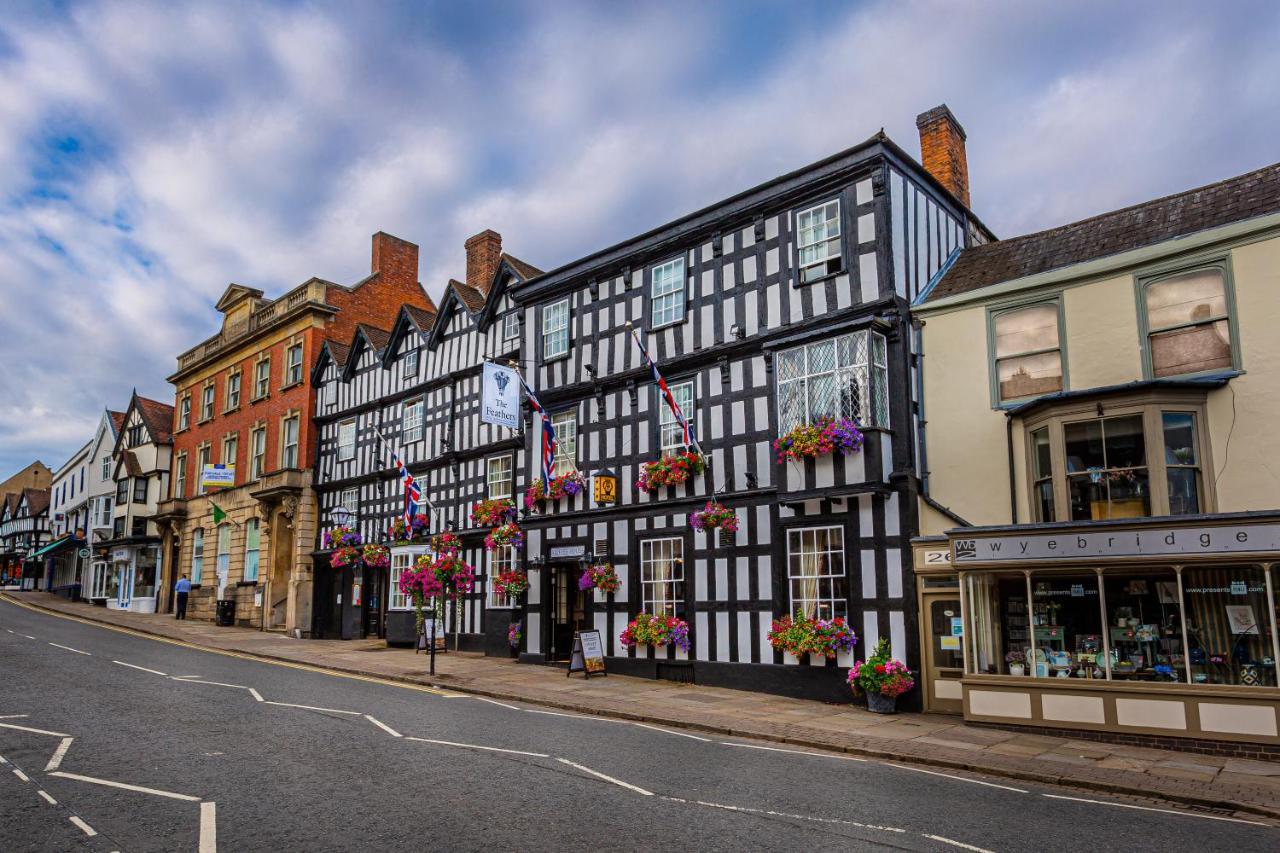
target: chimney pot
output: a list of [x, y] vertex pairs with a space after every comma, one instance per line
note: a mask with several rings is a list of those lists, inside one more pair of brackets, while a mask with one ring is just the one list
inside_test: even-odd
[[501, 259], [502, 249], [502, 236], [489, 228], [465, 240], [466, 260], [466, 284], [479, 291], [487, 298]]
[[969, 178], [967, 168], [966, 141], [965, 131], [947, 106], [943, 104], [918, 115], [916, 122], [920, 138], [922, 165], [934, 177], [966, 207], [970, 207]]

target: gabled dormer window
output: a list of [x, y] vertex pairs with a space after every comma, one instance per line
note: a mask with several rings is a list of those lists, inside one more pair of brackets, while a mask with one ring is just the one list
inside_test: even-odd
[[419, 350], [415, 347], [410, 349], [405, 353], [403, 367], [403, 376], [406, 381], [417, 378], [419, 366]]
[[502, 338], [503, 342], [518, 339], [520, 334], [520, 322], [518, 309], [505, 314], [502, 320]]

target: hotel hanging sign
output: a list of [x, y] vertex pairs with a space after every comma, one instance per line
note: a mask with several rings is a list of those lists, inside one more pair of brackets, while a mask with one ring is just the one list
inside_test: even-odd
[[1179, 557], [1183, 556], [1280, 552], [1280, 523], [1230, 526], [1149, 528], [1123, 530], [1109, 529], [969, 537], [957, 536], [952, 539], [953, 565], [1087, 559], [1141, 557]]
[[481, 420], [487, 423], [518, 430], [520, 425], [520, 383], [513, 369], [486, 361], [483, 366], [482, 385]]

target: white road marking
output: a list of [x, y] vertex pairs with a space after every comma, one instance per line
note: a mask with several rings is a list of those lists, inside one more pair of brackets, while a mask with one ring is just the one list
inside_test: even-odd
[[1085, 803], [1156, 812], [1197, 818], [1262, 826], [1268, 826], [1269, 824], [1237, 818], [1205, 814], [1197, 812], [1149, 807], [1125, 803], [1104, 801], [1060, 795], [1054, 795], [1045, 793], [1041, 796], [1054, 799], [1067, 800]]
[[161, 797], [185, 801], [199, 802], [199, 797], [135, 785], [60, 771], [55, 771], [49, 774], [56, 777], [106, 786], [126, 790], [149, 794]]
[[296, 708], [315, 711], [359, 716], [362, 712], [327, 708], [290, 703], [265, 700], [263, 704], [268, 704], [278, 706]]
[[474, 698], [487, 703], [496, 705], [513, 710], [524, 710], [518, 707], [486, 697], [476, 696]]
[[965, 777], [889, 762], [884, 765], [914, 772], [943, 777], [955, 780], [1025, 794], [1029, 792], [1027, 790]]
[[183, 676], [170, 676], [171, 679], [176, 680], [198, 679], [202, 677], [198, 675], [185, 675]]
[[[839, 824], [853, 826], [858, 828], [905, 834], [907, 830], [895, 827], [862, 823], [849, 820], [833, 818], [826, 818], [774, 811], [702, 801], [692, 801], [694, 804], [729, 811], [756, 814], [830, 824]], [[668, 797], [663, 797], [663, 799], [684, 803], [691, 802], [680, 798]]]
[[198, 849], [199, 853], [216, 853], [216, 802], [200, 802], [200, 820], [199, 843]]
[[487, 746], [411, 736], [404, 736], [408, 740], [464, 748], [545, 758], [551, 757], [546, 754], [533, 752]]
[[74, 738], [70, 737], [66, 737], [61, 742], [48, 762], [45, 768], [45, 772], [50, 772], [59, 769], [60, 765]]
[[563, 758], [556, 758], [558, 762], [568, 765], [588, 774], [626, 789], [631, 790], [645, 796], [653, 796], [653, 792], [647, 790], [599, 772]]
[[867, 759], [851, 756], [837, 755], [767, 746], [733, 742], [721, 742], [722, 745], [793, 754], [866, 763]]
[[52, 646], [86, 656], [92, 656], [90, 653], [56, 643], [51, 642], [47, 643]]
[[199, 681], [191, 681], [188, 679], [199, 678], [199, 676], [187, 676], [177, 679], [188, 683], [192, 683], [216, 686], [221, 686], [234, 689], [252, 690], [248, 686], [201, 680]]
[[265, 701], [261, 694], [253, 688], [249, 687], [251, 688], [247, 688], [250, 693], [255, 699], [258, 702], [263, 702]]
[[362, 715], [369, 721], [388, 733], [392, 736], [398, 738], [403, 737], [402, 734], [368, 714]]
[[113, 660], [112, 662], [119, 665], [161, 676], [166, 676], [166, 673], [156, 670], [140, 666], [117, 660]]
[[75, 815], [69, 817], [69, 821], [72, 823], [84, 832], [86, 836], [91, 837], [96, 836], [98, 833], [84, 821]]
[[9, 715], [0, 715], [0, 719], [7, 719], [26, 718], [30, 715], [24, 714], [11, 714]]
[[688, 738], [704, 742], [710, 742], [711, 739], [687, 733], [658, 727], [638, 722], [633, 722], [633, 725], [650, 730]]
[[0, 728], [5, 728], [30, 732], [33, 733], [48, 735], [62, 738], [71, 737], [69, 734], [39, 729], [12, 724], [0, 723]]
[[15, 633], [12, 629], [6, 629], [7, 632], [12, 634]]
[[2, 756], [0, 756], [0, 765], [4, 765], [8, 763], [6, 759]]
[[30, 781], [29, 777], [18, 768], [14, 767], [12, 771], [21, 781], [26, 782]]
[[936, 835], [922, 833], [923, 837], [953, 846], [978, 853], [993, 853], [993, 851], [944, 837]]
[[38, 790], [38, 794], [50, 804], [53, 805], [57, 805], [57, 801], [43, 789]]
[[524, 711], [531, 713], [585, 720], [600, 721], [612, 723], [626, 723], [628, 721], [599, 716], [576, 714], [529, 708], [525, 708]]
[[19, 634], [19, 636], [21, 636], [31, 640], [37, 639], [33, 636], [23, 634]]

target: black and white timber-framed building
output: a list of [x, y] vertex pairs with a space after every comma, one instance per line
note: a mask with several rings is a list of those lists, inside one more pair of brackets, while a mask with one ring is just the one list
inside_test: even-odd
[[[508, 625], [522, 622], [521, 660], [534, 663], [568, 660], [574, 630], [599, 628], [610, 668], [619, 672], [825, 698], [845, 697], [844, 670], [886, 636], [898, 657], [920, 666], [911, 549], [922, 470], [915, 340], [910, 307], [961, 249], [993, 238], [968, 209], [962, 130], [945, 107], [920, 116], [920, 129], [959, 147], [960, 169], [925, 168], [882, 133], [845, 151], [544, 274], [502, 253], [497, 235], [487, 231], [468, 241], [468, 283], [450, 282], [435, 313], [404, 308], [381, 329], [360, 328], [349, 346], [327, 344], [316, 361], [318, 457], [316, 483], [322, 527], [330, 527], [335, 509], [353, 512], [365, 541], [378, 541], [402, 508], [402, 491], [386, 445], [399, 453], [436, 507], [433, 528], [459, 531], [479, 581], [461, 611], [462, 647], [506, 654]], [[479, 422], [480, 378], [483, 361], [519, 361], [562, 442], [556, 470], [618, 475], [617, 503], [596, 506], [590, 490], [522, 514], [524, 551], [486, 553], [469, 511], [479, 499], [521, 495], [540, 474], [541, 417], [526, 410], [522, 435]], [[389, 642], [412, 642], [412, 611], [393, 588], [403, 557], [386, 573], [364, 571], [363, 589], [351, 596], [352, 572], [327, 574], [348, 590], [335, 614], [322, 608], [318, 565], [316, 637], [386, 636]], [[626, 327], [635, 324], [694, 428], [710, 468], [686, 483], [650, 494], [635, 487], [642, 465], [680, 446], [676, 427]], [[774, 651], [766, 638], [773, 620], [797, 609], [819, 616], [844, 616], [858, 635], [858, 647], [823, 666]], [[792, 427], [823, 415], [855, 416], [867, 437], [860, 453], [779, 463], [772, 442]], [[690, 624], [691, 649], [623, 647], [618, 636], [641, 610], [671, 612]], [[739, 531], [731, 539], [693, 530], [688, 517], [713, 497], [737, 512]], [[494, 594], [492, 577], [507, 566], [527, 569], [531, 589], [518, 603]], [[617, 593], [578, 590], [580, 573], [597, 563], [612, 563], [622, 583]]]

